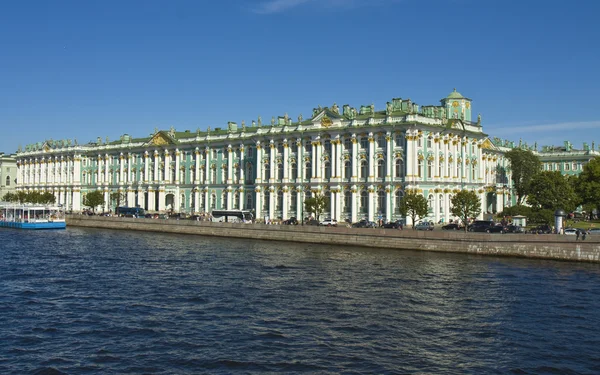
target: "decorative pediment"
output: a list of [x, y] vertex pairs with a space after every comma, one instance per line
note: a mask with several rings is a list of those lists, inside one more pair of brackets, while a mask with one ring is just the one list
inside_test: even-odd
[[490, 141], [489, 137], [488, 139], [487, 137], [481, 145], [481, 148], [486, 149], [496, 150], [498, 148]]
[[147, 146], [152, 145], [156, 146], [173, 145], [177, 143], [177, 141], [166, 132], [164, 131], [160, 131], [155, 134], [152, 137], [145, 145]]

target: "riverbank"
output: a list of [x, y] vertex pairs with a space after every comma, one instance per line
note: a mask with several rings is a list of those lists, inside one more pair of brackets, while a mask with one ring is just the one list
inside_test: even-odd
[[67, 215], [67, 225], [71, 226], [156, 232], [263, 240], [354, 246], [403, 250], [416, 250], [518, 257], [572, 261], [600, 262], [600, 236], [590, 236], [584, 241], [576, 241], [576, 236], [556, 235], [508, 234], [469, 233], [439, 230], [429, 231], [334, 227], [265, 225], [261, 224], [238, 224], [203, 222], [187, 220], [168, 220], [75, 215]]

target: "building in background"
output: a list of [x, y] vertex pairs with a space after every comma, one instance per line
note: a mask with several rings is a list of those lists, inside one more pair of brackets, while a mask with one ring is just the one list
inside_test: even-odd
[[111, 192], [123, 192], [129, 206], [139, 206], [151, 212], [209, 212], [214, 209], [246, 209], [255, 211], [254, 217], [287, 218], [309, 216], [304, 210], [304, 199], [321, 193], [330, 199], [330, 206], [325, 215], [338, 220], [355, 222], [363, 218], [388, 221], [403, 218], [399, 211], [399, 202], [408, 190], [425, 195], [429, 202], [428, 220], [438, 222], [453, 219], [450, 209], [450, 197], [462, 189], [474, 190], [482, 200], [482, 216], [496, 212], [512, 204], [510, 173], [504, 154], [506, 147], [491, 141], [483, 131], [480, 115], [472, 122], [472, 101], [454, 90], [437, 105], [420, 106], [408, 99], [394, 98], [378, 109], [372, 104], [353, 107], [346, 105], [314, 108], [305, 120], [301, 114], [294, 122], [287, 114], [263, 122], [260, 116], [248, 124], [229, 122], [226, 127], [197, 131], [155, 130], [149, 137], [135, 138], [125, 134], [115, 141], [98, 139], [85, 145], [69, 140], [39, 142], [19, 149], [16, 157], [19, 170], [17, 179], [19, 190], [52, 192], [67, 209], [77, 212], [83, 209], [83, 198], [90, 191], [101, 190], [105, 196], [104, 211], [114, 210], [116, 202], [111, 200]]
[[3, 153], [0, 153], [0, 202], [7, 193], [13, 193], [16, 191], [17, 183], [17, 168], [16, 155], [7, 155]]

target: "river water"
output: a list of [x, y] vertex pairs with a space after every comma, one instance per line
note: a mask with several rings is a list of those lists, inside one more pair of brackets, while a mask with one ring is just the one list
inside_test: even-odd
[[600, 374], [600, 266], [595, 264], [475, 256], [226, 239], [152, 233], [69, 228], [63, 231], [28, 232], [8, 229], [0, 230], [0, 374], [275, 374]]

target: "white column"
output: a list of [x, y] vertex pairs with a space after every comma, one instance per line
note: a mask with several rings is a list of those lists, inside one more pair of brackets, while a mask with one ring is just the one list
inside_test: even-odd
[[[283, 176], [279, 176], [280, 181], [282, 179], [284, 180], [281, 182], [288, 182], [290, 176], [289, 175], [289, 149], [288, 140], [286, 139], [283, 146], [284, 147], [283, 152]], [[285, 191], [284, 196], [284, 203], [285, 201], [285, 196], [288, 194]], [[284, 215], [284, 219], [288, 218]], [[287, 213], [287, 208], [285, 210]]]
[[119, 183], [120, 185], [124, 184], [125, 181], [124, 176], [124, 165], [125, 159], [123, 154], [121, 153], [119, 156]]
[[[338, 162], [337, 161], [337, 157], [336, 140], [332, 140], [331, 142], [331, 146], [330, 165], [331, 177], [333, 178], [337, 177], [337, 166]], [[334, 218], [333, 214], [332, 216], [331, 215], [332, 219]], [[323, 177], [325, 177], [325, 173], [324, 172]]]
[[405, 161], [406, 169], [406, 176], [410, 180], [412, 180], [414, 176], [414, 170], [413, 165], [416, 158], [414, 146], [413, 136], [407, 131], [405, 136], [406, 140], [406, 157]]
[[145, 208], [146, 206], [144, 190], [140, 188], [139, 187], [137, 191], [138, 193], [138, 200], [137, 205], [138, 203], [141, 208]]
[[[233, 159], [234, 159], [233, 155], [233, 150], [231, 145], [229, 145], [227, 149], [227, 174], [226, 183], [228, 184], [232, 184], [233, 182]], [[228, 193], [228, 206], [230, 206], [231, 197], [231, 193]]]
[[[206, 147], [205, 152], [205, 169], [204, 176], [205, 182], [204, 180], [205, 185], [210, 183], [210, 161], [211, 157], [210, 152], [211, 151], [209, 147]], [[206, 208], [206, 212], [207, 210], [207, 213], [209, 208], [207, 204]], [[207, 202], [209, 201], [204, 201]]]
[[[263, 215], [262, 216], [262, 211], [261, 192], [256, 190], [255, 191], [255, 212], [256, 216], [255, 219], [262, 219]], [[257, 167], [257, 171], [258, 173], [258, 169]]]
[[369, 139], [368, 161], [369, 175], [369, 179], [373, 178], [375, 175], [375, 165], [376, 161], [375, 156], [375, 144], [374, 140], [373, 135], [371, 132], [369, 135], [368, 141]]
[[105, 154], [104, 159], [105, 159], [105, 163], [104, 168], [105, 166], [104, 177], [104, 184], [107, 185], [110, 183], [109, 174], [110, 174], [109, 170], [110, 164], [110, 156], [107, 154]]
[[171, 160], [171, 156], [169, 150], [165, 150], [164, 153], [164, 181], [162, 182], [170, 184], [172, 180], [170, 164]]
[[130, 187], [126, 189], [127, 195], [127, 206], [131, 207], [135, 207], [135, 190], [134, 190]]
[[[185, 181], [180, 181], [180, 165], [181, 153], [177, 148], [175, 151], [175, 184], [178, 185], [179, 185], [180, 182], [185, 183]], [[179, 205], [178, 208], [179, 210]]]
[[[336, 164], [336, 168], [335, 177], [340, 178], [342, 177], [343, 154], [342, 151], [342, 141], [338, 139], [335, 145], [336, 151], [336, 158], [335, 160]], [[340, 218], [341, 216], [341, 210], [340, 212]]]
[[[262, 168], [263, 166], [262, 160], [263, 156], [263, 151], [262, 147], [258, 141], [256, 145], [257, 154], [256, 167], [256, 181], [254, 182], [258, 183], [262, 182], [263, 178]], [[257, 209], [258, 211], [258, 207], [257, 205]]]
[[393, 172], [393, 158], [394, 160], [392, 149], [393, 148], [392, 143], [392, 136], [389, 132], [386, 136], [386, 181], [393, 181], [392, 175], [393, 176], [392, 170]]
[[370, 221], [374, 221], [375, 213], [375, 209], [374, 205], [375, 199], [375, 192], [370, 190], [368, 193], [368, 220]]
[[311, 166], [311, 170], [312, 176], [314, 179], [317, 175], [317, 158], [317, 144], [316, 140], [311, 142], [312, 147], [311, 156], [312, 161]]
[[81, 211], [81, 195], [79, 187], [73, 190], [73, 205], [72, 209], [74, 212], [78, 212]]
[[150, 187], [148, 190], [148, 210], [151, 211], [157, 211], [156, 206], [155, 201], [156, 203], [156, 191], [154, 187]]
[[[359, 162], [358, 155], [358, 141], [353, 136], [352, 141], [352, 153], [351, 158], [352, 176], [349, 176], [354, 179], [358, 177], [358, 167], [360, 160]], [[353, 221], [354, 223], [354, 218]]]
[[[270, 168], [270, 181], [273, 181], [276, 177], [277, 168], [276, 161], [276, 147], [275, 145], [272, 141], [269, 146], [270, 146], [269, 166]], [[270, 210], [271, 212], [273, 208], [271, 204]], [[272, 194], [270, 194], [270, 195], [272, 199]], [[271, 202], [273, 201], [271, 198]], [[272, 218], [271, 214], [270, 212], [270, 215]]]
[[[286, 189], [283, 193], [283, 202], [282, 213], [282, 217], [284, 220], [289, 218], [288, 214], [289, 208], [289, 190]], [[285, 168], [284, 166], [284, 170], [285, 172]]]
[[[244, 183], [245, 177], [245, 149], [244, 144], [240, 145], [240, 155], [239, 170], [240, 168], [239, 175], [239, 179], [238, 183], [241, 185], [245, 184]], [[241, 207], [245, 207], [244, 206], [245, 199], [241, 199], [243, 198], [243, 193], [242, 195], [241, 193], [240, 198]]]
[[[195, 180], [192, 182], [196, 185], [200, 183], [199, 177], [200, 175], [200, 153], [199, 149], [196, 148], [195, 153]], [[196, 208], [198, 207], [197, 205]]]
[[351, 200], [352, 207], [351, 210], [351, 220], [353, 223], [358, 221], [358, 203], [357, 196], [358, 194], [356, 190], [352, 190], [351, 195], [352, 193]]
[[385, 218], [386, 222], [387, 222], [391, 221], [393, 208], [392, 201], [392, 189], [386, 189], [386, 213]]
[[160, 186], [158, 192], [158, 210], [160, 211], [164, 211], [165, 209], [165, 191], [164, 187]]
[[194, 208], [195, 206], [194, 212], [200, 212], [200, 194], [197, 188], [194, 191]]

